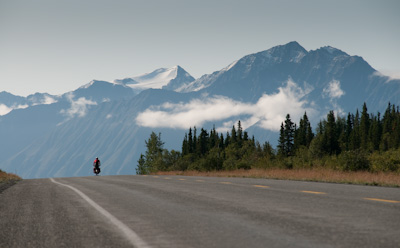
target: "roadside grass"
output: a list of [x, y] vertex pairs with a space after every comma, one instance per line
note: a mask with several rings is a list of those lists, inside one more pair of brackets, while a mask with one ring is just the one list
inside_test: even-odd
[[324, 168], [300, 169], [291, 169], [270, 168], [266, 169], [256, 169], [224, 171], [211, 171], [207, 172], [191, 171], [174, 171], [164, 172], [160, 171], [152, 174], [157, 175], [171, 175], [194, 176], [217, 177], [232, 177], [255, 178], [275, 179], [286, 180], [313, 181], [316, 182], [323, 182], [366, 185], [381, 186], [392, 187], [400, 187], [400, 174], [393, 172], [379, 172], [373, 173], [365, 171], [355, 171], [357, 172], [341, 171]]
[[1, 170], [0, 171], [0, 183], [3, 183], [11, 181], [18, 181], [23, 179], [21, 178], [20, 177], [16, 175], [11, 173], [7, 173]]

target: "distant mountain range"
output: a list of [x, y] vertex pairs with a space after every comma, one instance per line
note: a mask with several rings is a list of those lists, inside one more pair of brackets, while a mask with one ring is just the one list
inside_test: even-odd
[[297, 122], [306, 110], [314, 126], [319, 120], [324, 118], [329, 110], [335, 110], [340, 116], [353, 111], [366, 102], [370, 112], [384, 111], [389, 101], [395, 104], [400, 103], [400, 80], [392, 80], [382, 75], [359, 56], [351, 56], [341, 50], [328, 46], [315, 50], [307, 51], [295, 41], [257, 53], [248, 55], [220, 70], [195, 79], [179, 65], [168, 69], [158, 69], [150, 73], [109, 82], [94, 80], [73, 91], [57, 96], [39, 93], [25, 97], [15, 96], [6, 92], [0, 92], [0, 169], [16, 173], [25, 178], [80, 176], [91, 175], [91, 162], [98, 155], [102, 161], [103, 167], [102, 174], [108, 175], [119, 174], [134, 174], [139, 155], [145, 151], [145, 141], [152, 131], [161, 132], [165, 147], [179, 150], [185, 133], [189, 127], [197, 126], [209, 129], [214, 126], [223, 134], [241, 119], [244, 128], [261, 142], [268, 141], [276, 145], [279, 128], [287, 113], [291, 114], [293, 121]]

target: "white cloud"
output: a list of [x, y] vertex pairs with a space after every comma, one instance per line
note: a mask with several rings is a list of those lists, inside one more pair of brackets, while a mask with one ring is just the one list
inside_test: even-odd
[[74, 96], [71, 92], [71, 94], [67, 95], [67, 99], [70, 101], [71, 105], [72, 106], [68, 109], [66, 110], [62, 110], [59, 112], [66, 115], [70, 118], [72, 118], [76, 116], [81, 117], [85, 116], [88, 110], [88, 106], [91, 105], [97, 105], [97, 103], [93, 101], [87, 99], [83, 97], [78, 98], [80, 99], [74, 100]]
[[57, 100], [49, 96], [45, 96], [43, 100], [42, 99], [42, 104], [48, 104], [46, 105], [51, 104], [58, 102], [57, 101]]
[[324, 87], [322, 94], [323, 94], [323, 97], [329, 97], [330, 99], [329, 101], [331, 105], [330, 110], [332, 110], [332, 108], [337, 115], [341, 115], [345, 114], [344, 111], [337, 102], [337, 98], [338, 99], [344, 95], [345, 93], [341, 88], [340, 81], [336, 80], [332, 80], [328, 85], [325, 89]]
[[9, 107], [4, 104], [0, 104], [0, 116], [6, 115], [7, 114], [13, 110], [13, 109]]
[[341, 89], [340, 85], [340, 81], [334, 80], [332, 80], [328, 85], [327, 87], [323, 89], [323, 94], [326, 95], [332, 99], [337, 98], [339, 98], [345, 94], [345, 92]]
[[222, 96], [207, 97], [199, 99], [194, 99], [187, 103], [165, 103], [159, 106], [152, 106], [137, 116], [136, 121], [138, 125], [155, 128], [156, 127], [179, 128], [186, 129], [192, 126], [201, 126], [206, 122], [220, 121], [227, 120], [222, 127], [216, 128], [219, 130], [229, 130], [235, 122], [226, 119], [246, 116], [246, 118], [241, 120], [244, 129], [257, 123], [261, 127], [265, 129], [277, 131], [280, 127], [280, 123], [284, 120], [287, 113], [290, 113], [293, 121], [301, 117], [306, 110], [308, 114], [314, 114], [314, 109], [304, 107], [308, 102], [300, 99], [307, 94], [310, 89], [304, 90], [291, 80], [288, 80], [286, 86], [279, 88], [277, 93], [269, 95], [265, 94], [255, 103], [245, 103]]
[[400, 71], [380, 70], [382, 71], [376, 71], [371, 75], [375, 76], [382, 77], [386, 78], [385, 84], [386, 83], [392, 80], [400, 80]]
[[10, 107], [8, 107], [8, 106], [4, 104], [0, 104], [0, 116], [6, 115], [7, 114], [13, 110], [16, 109], [24, 109], [28, 107], [30, 106], [26, 104], [16, 105], [14, 105]]

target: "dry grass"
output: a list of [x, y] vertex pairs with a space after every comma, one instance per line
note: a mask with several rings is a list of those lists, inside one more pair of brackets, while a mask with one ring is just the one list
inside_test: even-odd
[[226, 177], [235, 177], [258, 178], [289, 180], [313, 181], [320, 182], [325, 182], [342, 183], [353, 184], [372, 185], [381, 186], [400, 187], [400, 173], [373, 173], [361, 171], [355, 172], [347, 172], [321, 168], [305, 169], [292, 169], [294, 170], [284, 169], [272, 168], [270, 169], [255, 169], [245, 170], [223, 171], [200, 172], [196, 171], [183, 171], [161, 172], [154, 173], [158, 175], [172, 175], [195, 176]]
[[10, 181], [17, 181], [22, 179], [20, 177], [16, 175], [11, 173], [7, 173], [5, 172], [0, 170], [0, 183]]

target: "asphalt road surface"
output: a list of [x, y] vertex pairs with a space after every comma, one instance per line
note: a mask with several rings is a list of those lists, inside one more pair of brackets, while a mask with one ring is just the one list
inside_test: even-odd
[[400, 189], [367, 186], [257, 179], [165, 176], [96, 176], [83, 178], [64, 178], [29, 180], [24, 180], [0, 193], [0, 247], [258, 247], [400, 247]]

